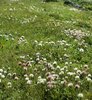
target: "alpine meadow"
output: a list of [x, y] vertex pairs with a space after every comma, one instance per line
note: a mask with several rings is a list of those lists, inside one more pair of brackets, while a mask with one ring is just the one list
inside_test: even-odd
[[92, 0], [0, 0], [0, 100], [92, 100]]

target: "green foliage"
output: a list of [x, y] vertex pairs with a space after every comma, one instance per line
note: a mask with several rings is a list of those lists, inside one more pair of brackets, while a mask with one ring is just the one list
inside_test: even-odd
[[[45, 3], [40, 0], [0, 0], [0, 100], [87, 100], [85, 99], [92, 100], [92, 18], [91, 20], [92, 12], [90, 11], [83, 11], [64, 5], [63, 2], [51, 2]], [[79, 0], [77, 3], [82, 4], [81, 1]], [[78, 0], [74, 0], [75, 3]], [[86, 3], [82, 5], [86, 6]], [[88, 7], [91, 4], [87, 4]], [[57, 0], [62, 1], [64, 0]]]
[[42, 0], [45, 2], [56, 2], [58, 0]]

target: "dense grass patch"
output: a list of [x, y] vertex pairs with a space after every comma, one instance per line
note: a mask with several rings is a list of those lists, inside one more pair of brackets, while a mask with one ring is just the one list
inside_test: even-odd
[[[89, 11], [77, 9], [71, 6], [66, 6], [63, 1], [59, 2], [50, 2], [46, 3], [40, 0], [0, 0], [0, 100], [91, 100], [92, 98], [92, 67], [91, 69], [92, 63], [92, 21], [91, 17], [92, 13], [91, 10]], [[78, 0], [80, 1], [76, 3], [82, 4], [82, 1]], [[87, 3], [87, 6], [91, 6], [91, 4]], [[86, 3], [82, 5], [86, 7]]]

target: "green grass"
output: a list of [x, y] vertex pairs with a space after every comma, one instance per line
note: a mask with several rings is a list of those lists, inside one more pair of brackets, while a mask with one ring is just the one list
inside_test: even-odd
[[[1, 0], [0, 3], [0, 100], [72, 100], [92, 100], [92, 67], [91, 69], [92, 63], [92, 11], [83, 11], [64, 5], [63, 2], [53, 2], [45, 3], [40, 0], [20, 0], [16, 1], [10, 0]], [[83, 97], [78, 97], [79, 92], [83, 94]], [[73, 86], [68, 84], [72, 82]], [[74, 78], [79, 75], [78, 79]], [[72, 75], [68, 73], [76, 73]], [[76, 88], [76, 86], [77, 85], [80, 87]], [[49, 83], [53, 81], [55, 83]]]

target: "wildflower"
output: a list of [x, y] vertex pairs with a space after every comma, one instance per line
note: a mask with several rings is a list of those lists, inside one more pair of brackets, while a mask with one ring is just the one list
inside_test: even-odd
[[0, 73], [0, 76], [2, 76], [2, 73]]
[[0, 84], [2, 82], [1, 78], [0, 80]]
[[54, 81], [48, 81], [47, 84], [48, 89], [49, 88], [53, 88], [55, 86], [56, 82]]
[[57, 65], [57, 62], [55, 61], [54, 60], [53, 65]]
[[65, 79], [68, 79], [68, 76], [65, 76]]
[[12, 76], [12, 74], [10, 73], [8, 73], [8, 76]]
[[62, 81], [61, 82], [62, 85], [66, 85], [67, 83], [67, 81], [65, 79]]
[[57, 69], [60, 69], [60, 66], [57, 66]]
[[68, 62], [65, 62], [65, 65], [68, 65]]
[[64, 54], [64, 57], [68, 58], [69, 56], [66, 54]]
[[75, 76], [75, 79], [80, 79], [80, 77], [79, 76]]
[[15, 78], [15, 80], [18, 80], [19, 79], [16, 75]]
[[88, 77], [91, 77], [91, 74], [88, 74]]
[[92, 79], [88, 77], [86, 77], [86, 78], [88, 82], [92, 82]]
[[29, 75], [25, 74], [24, 77], [27, 77]]
[[72, 64], [72, 62], [69, 63]]
[[21, 59], [24, 59], [26, 57], [24, 56], [20, 56]]
[[72, 87], [73, 85], [73, 83], [68, 83], [68, 87]]
[[60, 71], [64, 71], [64, 68], [61, 68]]
[[81, 70], [77, 70], [77, 74], [80, 75], [82, 73]]
[[35, 76], [32, 74], [28, 75], [33, 78]]
[[61, 75], [65, 74], [64, 73], [64, 71], [62, 71], [58, 74]]
[[79, 93], [77, 96], [80, 98], [83, 98], [83, 96], [84, 98], [83, 93]]
[[80, 87], [80, 85], [76, 84], [75, 87], [77, 89], [81, 88]]
[[8, 71], [4, 71], [5, 75], [7, 72]]
[[38, 51], [36, 54], [37, 58], [38, 57], [41, 55]]
[[66, 70], [68, 67], [66, 66], [62, 67]]
[[79, 10], [75, 8], [71, 8], [69, 10], [73, 11], [77, 11]]
[[51, 74], [47, 76], [47, 79], [50, 81], [55, 79], [56, 78], [52, 75], [54, 74]]
[[27, 84], [31, 84], [33, 82], [31, 80], [27, 80]]
[[84, 68], [87, 69], [88, 69], [88, 65], [84, 65]]
[[62, 86], [64, 83], [64, 81], [61, 81]]
[[36, 40], [33, 42], [37, 44], [39, 42]]
[[74, 71], [77, 71], [78, 69], [79, 68], [74, 68]]
[[1, 75], [1, 78], [5, 78], [5, 75]]
[[25, 70], [29, 69], [27, 67], [23, 67], [24, 71]]
[[0, 72], [3, 72], [3, 69], [0, 69]]
[[29, 77], [27, 77], [24, 79], [28, 81], [29, 79]]
[[47, 81], [46, 80], [45, 78], [41, 78], [41, 75], [40, 77], [39, 75], [37, 84], [43, 84]]
[[12, 86], [11, 82], [9, 82], [7, 83], [8, 87], [8, 88], [12, 87]]
[[76, 74], [73, 72], [68, 72], [67, 75], [72, 76]]
[[84, 49], [82, 48], [79, 49], [80, 52], [84, 52]]

